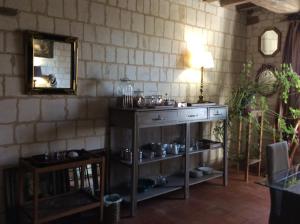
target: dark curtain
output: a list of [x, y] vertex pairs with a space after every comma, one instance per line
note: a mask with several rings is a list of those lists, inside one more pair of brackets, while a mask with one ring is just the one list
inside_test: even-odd
[[286, 39], [285, 46], [283, 54], [283, 62], [285, 63], [292, 64], [294, 71], [298, 73], [300, 76], [300, 21], [298, 20], [296, 21], [292, 21], [289, 26], [289, 28]]
[[[293, 68], [293, 69], [300, 77], [300, 20], [290, 21], [289, 29], [286, 38], [284, 50], [283, 55], [283, 63], [291, 64]], [[291, 106], [295, 108], [300, 108], [300, 95], [295, 93], [296, 92], [292, 91], [290, 97], [289, 102], [289, 106]]]

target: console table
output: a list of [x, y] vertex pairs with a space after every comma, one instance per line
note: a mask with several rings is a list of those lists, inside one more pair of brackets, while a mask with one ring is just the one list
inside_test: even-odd
[[[168, 108], [160, 107], [149, 109], [132, 109], [110, 108], [110, 122], [111, 132], [116, 128], [123, 128], [131, 131], [130, 147], [132, 151], [132, 162], [126, 162], [118, 160], [119, 163], [122, 163], [128, 167], [131, 171], [130, 194], [124, 198], [129, 200], [131, 203], [131, 215], [135, 215], [137, 204], [139, 202], [156, 196], [171, 192], [176, 190], [183, 189], [185, 198], [189, 198], [189, 186], [219, 177], [223, 177], [223, 185], [227, 186], [227, 152], [226, 145], [228, 109], [226, 106], [220, 105], [200, 106], [201, 107]], [[222, 170], [199, 178], [189, 178], [190, 157], [213, 149], [205, 149], [190, 151], [191, 131], [191, 124], [196, 123], [219, 121], [223, 122], [224, 130], [223, 137], [223, 141], [220, 146], [223, 150], [223, 157]], [[179, 125], [184, 129], [182, 136], [185, 140], [185, 152], [174, 155], [168, 155], [164, 157], [156, 157], [152, 159], [146, 159], [141, 161], [139, 157], [140, 138], [143, 137], [141, 134], [142, 129], [157, 127], [164, 127], [171, 126], [174, 125]], [[183, 174], [181, 177], [175, 176], [169, 176], [167, 185], [162, 187], [154, 188], [142, 193], [138, 193], [139, 168], [147, 164], [161, 163], [167, 161], [180, 158], [184, 161]], [[119, 140], [111, 137], [111, 141], [118, 142]], [[111, 154], [111, 162], [115, 156]], [[111, 142], [111, 152], [113, 147]]]

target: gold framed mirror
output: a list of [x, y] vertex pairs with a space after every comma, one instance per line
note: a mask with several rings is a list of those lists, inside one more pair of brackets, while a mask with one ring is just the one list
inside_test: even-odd
[[272, 57], [276, 55], [280, 50], [281, 46], [281, 32], [275, 27], [271, 27], [264, 30], [259, 37], [258, 42], [258, 49], [261, 54], [266, 57]]
[[26, 68], [27, 73], [26, 90], [28, 94], [76, 94], [77, 86], [77, 77], [78, 43], [77, 38], [59, 35], [29, 31], [25, 31], [25, 46]]

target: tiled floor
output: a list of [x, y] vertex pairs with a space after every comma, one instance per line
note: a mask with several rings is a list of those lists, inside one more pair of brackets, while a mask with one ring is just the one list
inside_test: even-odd
[[231, 172], [228, 186], [224, 187], [220, 185], [221, 181], [217, 180], [211, 182], [197, 185], [190, 188], [190, 200], [176, 199], [174, 197], [182, 195], [182, 191], [176, 192], [169, 194], [173, 199], [157, 198], [139, 203], [137, 215], [132, 218], [122, 218], [120, 224], [264, 224], [268, 223], [269, 205], [269, 194], [268, 189], [253, 183], [260, 178], [251, 176], [248, 185], [243, 180], [243, 176]]

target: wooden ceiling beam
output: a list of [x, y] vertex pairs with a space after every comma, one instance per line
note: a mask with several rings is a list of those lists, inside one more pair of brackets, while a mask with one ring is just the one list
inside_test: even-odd
[[246, 3], [242, 4], [236, 6], [236, 9], [239, 11], [245, 11], [254, 10], [260, 7], [254, 4], [249, 2], [250, 3]]
[[208, 2], [209, 3], [210, 2], [214, 2], [219, 0], [203, 0], [204, 2]]
[[248, 3], [251, 1], [249, 0], [220, 0], [220, 3], [222, 7], [229, 6], [239, 5], [241, 4]]
[[300, 11], [300, 1], [298, 0], [257, 0], [251, 0], [251, 2], [270, 11], [277, 13], [287, 14], [291, 13], [295, 13]]
[[[300, 11], [300, 0], [220, 0], [220, 5], [224, 7], [229, 6], [238, 6], [248, 3], [246, 4], [251, 3], [268, 10], [277, 13], [286, 14], [295, 13]], [[212, 0], [208, 0], [206, 1], [210, 1]]]
[[260, 21], [258, 16], [248, 16], [246, 20], [246, 24], [247, 26], [250, 25], [256, 24], [260, 22], [258, 21]]

